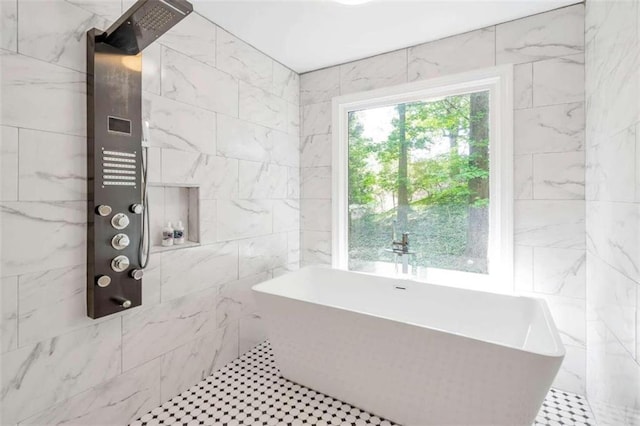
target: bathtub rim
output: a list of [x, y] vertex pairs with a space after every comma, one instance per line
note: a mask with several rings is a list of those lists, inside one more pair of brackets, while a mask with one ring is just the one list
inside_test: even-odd
[[426, 285], [444, 288], [454, 288], [459, 290], [531, 300], [541, 308], [545, 324], [550, 333], [556, 347], [555, 351], [544, 351], [527, 349], [489, 339], [485, 340], [462, 333], [408, 321], [404, 321], [384, 315], [376, 314], [333, 304], [315, 302], [281, 294], [265, 289], [269, 283], [275, 280], [284, 279], [288, 274], [266, 280], [251, 287], [252, 291], [275, 297], [280, 297], [299, 302], [322, 306], [374, 317], [386, 320], [430, 330], [435, 332], [452, 335], [482, 343], [493, 345], [521, 352], [549, 358], [565, 358], [566, 350], [547, 304], [543, 298], [530, 296], [487, 292], [482, 290], [462, 289], [458, 287], [448, 286], [402, 278], [394, 278], [356, 271], [347, 271], [326, 266], [306, 266], [290, 273], [317, 269], [338, 271], [388, 279], [394, 281], [408, 281], [420, 285]]

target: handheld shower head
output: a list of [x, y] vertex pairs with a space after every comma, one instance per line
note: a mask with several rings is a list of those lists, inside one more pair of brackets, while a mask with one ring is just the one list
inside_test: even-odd
[[139, 0], [119, 19], [106, 31], [101, 41], [121, 50], [127, 54], [136, 55], [193, 11], [193, 5], [186, 0]]

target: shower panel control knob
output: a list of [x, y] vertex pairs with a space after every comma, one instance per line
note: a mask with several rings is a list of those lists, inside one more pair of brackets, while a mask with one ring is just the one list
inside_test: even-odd
[[110, 277], [106, 275], [101, 275], [103, 276], [98, 277], [96, 282], [98, 286], [103, 288], [109, 286], [111, 282], [111, 278]]
[[143, 270], [139, 269], [135, 269], [130, 272], [130, 276], [134, 279], [137, 280], [141, 280], [143, 276]]
[[130, 211], [134, 213], [135, 214], [142, 214], [144, 209], [143, 205], [138, 203], [134, 204], [133, 203], [130, 207]]
[[112, 238], [111, 243], [114, 249], [118, 250], [122, 250], [129, 246], [130, 242], [129, 237], [125, 234], [119, 233]]
[[114, 271], [118, 272], [122, 272], [126, 270], [130, 266], [130, 262], [127, 256], [122, 255], [115, 257], [111, 262], [111, 266]]
[[114, 297], [113, 300], [115, 302], [122, 307], [126, 309], [127, 308], [131, 307], [132, 303], [130, 300], [120, 297]]
[[114, 215], [111, 221], [112, 226], [116, 229], [121, 230], [127, 227], [130, 223], [129, 219], [126, 215], [122, 213], [117, 213], [119, 214]]
[[112, 211], [112, 208], [108, 205], [98, 205], [96, 209], [97, 212], [100, 216], [105, 217], [110, 215]]

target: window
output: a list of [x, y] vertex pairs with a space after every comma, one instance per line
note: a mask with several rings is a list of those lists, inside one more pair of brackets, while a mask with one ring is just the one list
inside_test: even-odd
[[344, 96], [334, 99], [334, 160], [333, 267], [377, 274], [395, 276], [400, 272], [416, 279], [433, 283], [502, 292], [511, 291], [512, 269], [512, 118], [511, 67], [505, 66], [390, 88]]

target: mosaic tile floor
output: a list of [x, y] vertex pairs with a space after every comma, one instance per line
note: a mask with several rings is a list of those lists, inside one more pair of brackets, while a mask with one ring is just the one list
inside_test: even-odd
[[[177, 425], [215, 425], [236, 426], [253, 425], [291, 426], [306, 425], [348, 425], [365, 426], [370, 425], [389, 426], [393, 423], [353, 407], [347, 404], [286, 380], [280, 376], [269, 343], [265, 342], [186, 391], [141, 417], [130, 426]], [[535, 426], [582, 425], [596, 425], [585, 398], [581, 396], [552, 389], [547, 396], [543, 406], [536, 419]]]

